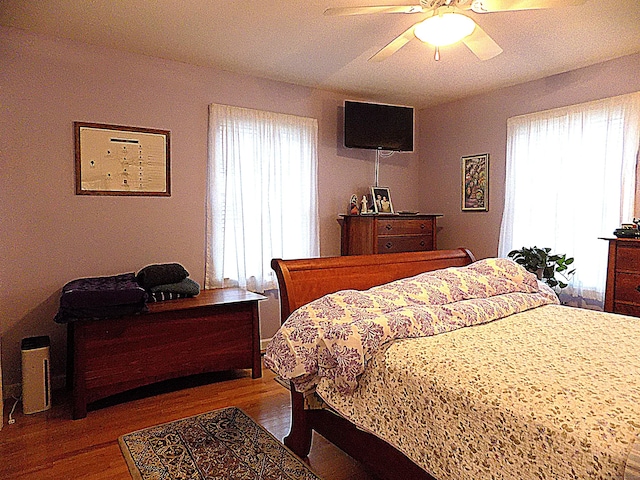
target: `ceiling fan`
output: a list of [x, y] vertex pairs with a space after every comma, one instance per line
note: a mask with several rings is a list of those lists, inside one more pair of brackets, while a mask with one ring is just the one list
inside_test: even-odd
[[488, 60], [502, 53], [502, 48], [470, 17], [463, 12], [470, 11], [478, 14], [507, 11], [551, 8], [584, 4], [586, 0], [419, 0], [419, 5], [390, 5], [328, 8], [323, 13], [328, 16], [338, 16], [385, 13], [423, 14], [427, 17], [414, 24], [371, 57], [370, 61], [382, 61], [392, 55], [414, 38], [435, 46], [435, 59], [440, 60], [440, 47], [461, 41], [481, 60]]

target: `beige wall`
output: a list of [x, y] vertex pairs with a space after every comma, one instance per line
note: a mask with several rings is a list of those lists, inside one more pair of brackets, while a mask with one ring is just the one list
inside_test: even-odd
[[[518, 85], [421, 111], [418, 117], [420, 136], [420, 151], [423, 182], [420, 209], [442, 212], [444, 216], [439, 223], [443, 228], [438, 239], [438, 248], [468, 247], [479, 258], [496, 256], [504, 201], [506, 138], [506, 122], [509, 117], [633, 92], [640, 91], [640, 53], [589, 67]], [[489, 196], [489, 212], [461, 212], [461, 156], [490, 153]], [[613, 232], [602, 232], [604, 236]]]
[[[0, 268], [0, 317], [3, 342], [2, 359], [5, 386], [20, 383], [20, 342], [23, 337], [42, 335], [51, 336], [52, 374], [59, 379], [64, 372], [66, 329], [53, 322], [61, 287], [71, 279], [136, 271], [147, 263], [181, 262], [196, 281], [202, 283], [204, 275], [205, 178], [207, 149], [207, 106], [214, 102], [318, 118], [319, 124], [319, 176], [321, 255], [340, 254], [338, 214], [345, 213], [351, 193], [363, 194], [374, 181], [374, 153], [343, 149], [340, 143], [342, 97], [332, 93], [281, 83], [29, 34], [14, 29], [0, 28], [0, 245], [3, 253]], [[169, 198], [89, 196], [74, 195], [73, 120], [171, 130], [171, 172], [172, 194]], [[380, 181], [391, 188], [398, 208], [416, 208], [415, 195], [419, 183], [417, 153], [392, 156], [381, 171]], [[262, 322], [262, 336], [269, 339], [278, 325], [277, 315], [268, 307]]]
[[[135, 271], [148, 263], [176, 261], [182, 263], [200, 284], [204, 275], [204, 205], [207, 144], [207, 105], [214, 102], [318, 118], [319, 124], [319, 179], [321, 255], [339, 255], [338, 214], [344, 213], [351, 193], [363, 195], [374, 182], [374, 152], [341, 148], [342, 96], [317, 90], [29, 34], [14, 29], [0, 28], [0, 238], [0, 333], [2, 337], [2, 367], [5, 386], [20, 382], [20, 341], [25, 336], [50, 335], [53, 376], [59, 378], [64, 373], [66, 329], [53, 322], [61, 287], [71, 279]], [[619, 61], [419, 112], [417, 118], [416, 154], [400, 154], [381, 160], [380, 185], [390, 187], [395, 208], [445, 214], [440, 223], [439, 248], [468, 246], [480, 257], [495, 255], [502, 207], [506, 118], [511, 115], [640, 89], [639, 55]], [[168, 198], [75, 196], [74, 192], [73, 121], [97, 122], [171, 130], [172, 195]], [[491, 156], [489, 213], [460, 213], [460, 155], [490, 152]], [[269, 338], [279, 322], [270, 307], [262, 326], [262, 338]]]

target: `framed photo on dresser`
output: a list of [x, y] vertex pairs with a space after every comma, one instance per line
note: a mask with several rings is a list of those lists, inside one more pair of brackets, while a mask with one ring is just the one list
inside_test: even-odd
[[388, 187], [382, 187], [372, 186], [371, 188], [373, 203], [374, 212], [378, 214], [393, 214], [394, 212], [393, 206], [391, 201], [390, 192]]

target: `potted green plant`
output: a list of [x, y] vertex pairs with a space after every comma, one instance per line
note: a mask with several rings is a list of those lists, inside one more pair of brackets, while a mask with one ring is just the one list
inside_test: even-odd
[[529, 248], [524, 247], [510, 252], [507, 255], [527, 270], [537, 275], [538, 279], [543, 281], [553, 288], [557, 288], [561, 289], [567, 286], [571, 276], [575, 273], [575, 269], [569, 270], [569, 266], [574, 262], [574, 257], [567, 257], [566, 254], [551, 254], [551, 248], [539, 248], [536, 246]]

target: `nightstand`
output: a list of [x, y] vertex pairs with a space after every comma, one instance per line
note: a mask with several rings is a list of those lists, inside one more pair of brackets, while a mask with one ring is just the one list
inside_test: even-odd
[[607, 278], [604, 311], [640, 317], [640, 292], [638, 288], [640, 284], [640, 239], [632, 239], [620, 238], [614, 239], [608, 238], [609, 248]]

